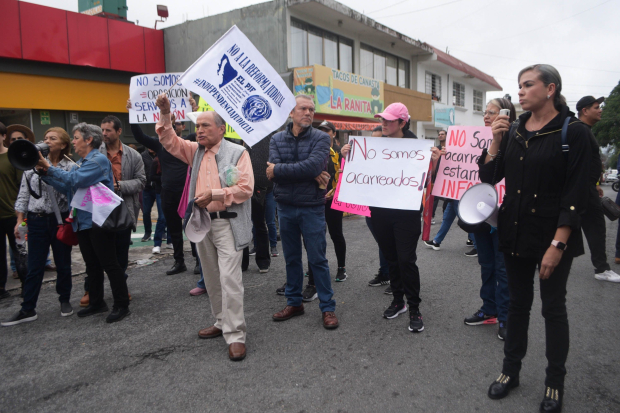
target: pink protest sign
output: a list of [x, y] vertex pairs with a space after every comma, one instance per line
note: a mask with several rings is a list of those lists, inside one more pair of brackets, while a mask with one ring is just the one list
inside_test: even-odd
[[[460, 199], [464, 192], [472, 186], [480, 182], [479, 176], [478, 161], [484, 149], [489, 147], [493, 137], [491, 127], [465, 126], [450, 126], [448, 130], [446, 142], [446, 155], [441, 158], [441, 162], [437, 171], [437, 175], [431, 195], [451, 199]], [[505, 183], [504, 179], [495, 185], [501, 204], [505, 191]]]
[[[336, 210], [363, 216], [370, 217], [370, 211], [368, 206], [365, 206], [347, 203], [341, 202], [339, 200], [340, 186], [343, 179], [339, 179], [334, 195], [331, 208]], [[341, 167], [344, 171], [345, 160], [343, 158], [342, 162]], [[339, 175], [342, 177], [342, 174]]]

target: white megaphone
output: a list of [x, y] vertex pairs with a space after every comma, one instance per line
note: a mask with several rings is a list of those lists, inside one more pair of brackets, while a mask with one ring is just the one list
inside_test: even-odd
[[498, 205], [498, 195], [496, 189], [492, 185], [485, 183], [479, 183], [469, 188], [463, 195], [460, 200], [458, 208], [458, 215], [461, 220], [467, 224], [476, 225], [486, 221], [489, 224], [494, 227], [497, 227]]

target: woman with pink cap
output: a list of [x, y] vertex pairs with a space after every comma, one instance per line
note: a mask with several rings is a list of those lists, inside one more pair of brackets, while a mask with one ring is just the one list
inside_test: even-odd
[[[393, 294], [393, 300], [391, 304], [384, 312], [383, 316], [388, 319], [392, 319], [407, 311], [408, 303], [410, 315], [409, 332], [420, 332], [424, 330], [424, 326], [419, 308], [420, 300], [420, 279], [419, 270], [416, 264], [417, 258], [416, 251], [418, 240], [421, 234], [421, 210], [404, 210], [374, 207], [370, 206], [371, 218], [373, 228], [381, 250], [388, 261], [390, 278], [390, 284]], [[391, 138], [410, 138], [417, 139], [414, 133], [409, 130], [410, 124], [410, 119], [407, 108], [404, 104], [396, 102], [390, 105], [381, 113], [374, 116], [381, 119], [383, 136]], [[433, 148], [432, 159], [435, 168], [441, 153], [438, 148]], [[344, 145], [341, 152], [344, 157], [350, 150], [350, 145]]]

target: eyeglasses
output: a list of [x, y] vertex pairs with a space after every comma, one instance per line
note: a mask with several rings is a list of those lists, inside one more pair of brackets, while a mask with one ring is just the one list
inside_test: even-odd
[[495, 111], [489, 110], [491, 111], [484, 111], [483, 114], [485, 116], [489, 115], [490, 116], [498, 115], [500, 113]]

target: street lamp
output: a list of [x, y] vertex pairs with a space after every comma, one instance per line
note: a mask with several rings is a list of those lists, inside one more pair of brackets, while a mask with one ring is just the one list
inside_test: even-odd
[[161, 18], [160, 20], [156, 20], [155, 25], [155, 30], [158, 22], [165, 22], [169, 15], [168, 11], [167, 6], [163, 5], [157, 5], [157, 16]]

